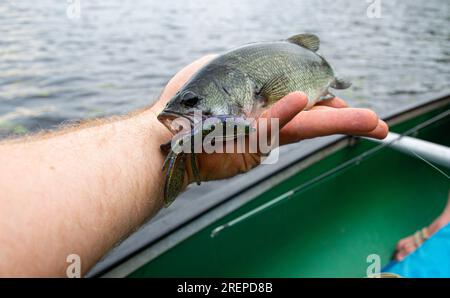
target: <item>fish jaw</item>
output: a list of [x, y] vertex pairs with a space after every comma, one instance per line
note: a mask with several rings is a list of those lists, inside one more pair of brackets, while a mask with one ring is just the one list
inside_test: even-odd
[[[158, 120], [169, 130], [174, 134], [175, 134], [181, 131], [181, 130], [191, 128], [194, 122], [193, 115], [189, 114], [185, 114], [178, 112], [170, 110], [164, 109], [157, 117]], [[175, 126], [174, 121], [177, 122]]]

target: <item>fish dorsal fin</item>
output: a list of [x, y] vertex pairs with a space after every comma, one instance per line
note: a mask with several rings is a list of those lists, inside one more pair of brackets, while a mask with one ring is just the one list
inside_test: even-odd
[[308, 49], [315, 52], [319, 49], [320, 44], [320, 40], [319, 39], [316, 35], [312, 34], [298, 34], [286, 39], [290, 42], [298, 45]]

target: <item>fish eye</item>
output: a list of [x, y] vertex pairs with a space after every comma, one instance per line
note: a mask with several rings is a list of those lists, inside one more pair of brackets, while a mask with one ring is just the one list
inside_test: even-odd
[[182, 104], [188, 107], [193, 107], [197, 104], [199, 100], [198, 95], [197, 97], [194, 93], [188, 92], [190, 93], [185, 93], [182, 98]]

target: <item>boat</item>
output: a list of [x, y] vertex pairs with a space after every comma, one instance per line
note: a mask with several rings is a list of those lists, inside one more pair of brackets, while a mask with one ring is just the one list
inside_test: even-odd
[[[449, 169], [422, 157], [410, 148], [410, 155], [389, 145], [395, 141], [379, 143], [369, 139], [340, 135], [335, 135], [300, 142], [280, 148], [280, 158], [276, 164], [260, 166], [249, 172], [227, 180], [210, 182], [191, 187], [168, 208], [163, 210], [113, 249], [88, 273], [88, 277], [339, 277], [365, 277], [376, 255], [381, 267], [389, 263], [398, 240], [429, 224], [444, 209], [450, 185]], [[407, 137], [446, 147], [450, 146], [450, 92], [444, 92], [384, 116], [396, 138]]]

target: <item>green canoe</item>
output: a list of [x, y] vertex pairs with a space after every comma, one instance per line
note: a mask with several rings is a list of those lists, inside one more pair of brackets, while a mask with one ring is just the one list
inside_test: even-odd
[[[282, 148], [279, 162], [274, 165], [263, 165], [248, 173], [226, 181], [212, 182], [192, 187], [169, 208], [161, 211], [158, 215], [114, 249], [92, 269], [88, 276], [175, 277], [365, 277], [368, 265], [368, 255], [379, 254], [382, 266], [389, 262], [397, 241], [428, 224], [445, 206], [450, 185], [450, 180], [426, 162], [372, 141], [344, 136], [331, 136], [302, 142]], [[385, 116], [392, 131], [450, 147], [450, 94], [446, 93]]]

